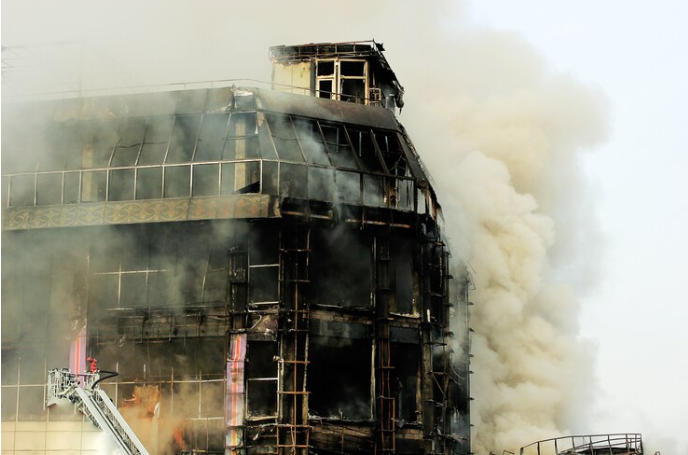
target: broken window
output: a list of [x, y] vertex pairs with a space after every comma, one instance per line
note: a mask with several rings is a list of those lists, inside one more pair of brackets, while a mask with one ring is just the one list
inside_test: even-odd
[[224, 147], [229, 114], [224, 113], [222, 114], [207, 114], [203, 116], [197, 147], [194, 157], [194, 161], [209, 161], [221, 159], [222, 152]]
[[372, 270], [371, 240], [355, 231], [343, 229], [328, 231], [314, 231], [312, 235], [309, 272], [311, 282], [307, 289], [307, 298], [311, 303], [349, 307], [367, 307], [371, 306]]
[[309, 406], [311, 414], [324, 418], [351, 420], [369, 420], [371, 416], [371, 365], [372, 347], [370, 339], [355, 339], [346, 337], [311, 335], [309, 345], [309, 363], [308, 374]]
[[373, 143], [373, 136], [371, 130], [362, 130], [351, 128], [347, 128], [348, 132], [361, 165], [362, 170], [369, 172], [384, 172], [378, 156], [378, 154]]
[[[391, 385], [392, 395], [395, 399], [396, 414], [396, 418], [400, 422], [414, 422], [419, 421], [420, 413], [419, 400], [421, 352], [417, 332], [406, 328], [406, 331], [415, 332], [415, 337], [404, 340], [406, 342], [391, 342], [391, 362], [394, 367], [391, 374]], [[391, 338], [395, 338], [394, 331]]]
[[247, 410], [249, 418], [270, 417], [277, 417], [277, 371], [278, 343], [270, 341], [250, 341], [248, 347], [246, 377], [247, 375]]
[[413, 243], [403, 238], [392, 238], [390, 242], [390, 256], [393, 267], [392, 271], [394, 283], [394, 298], [391, 306], [390, 311], [394, 313], [405, 314], [412, 314], [416, 312], [414, 295], [417, 278], [413, 270]]
[[367, 69], [368, 63], [364, 60], [336, 60], [318, 60], [316, 63], [316, 87], [318, 98], [335, 99], [363, 104], [367, 104]]
[[274, 305], [278, 303], [279, 297], [279, 290], [278, 273], [279, 275], [278, 243], [279, 239], [277, 235], [264, 229], [256, 229], [251, 235], [251, 246], [249, 258], [249, 269], [248, 273], [249, 293], [249, 303], [256, 305]]
[[136, 164], [138, 159], [139, 153], [144, 137], [146, 126], [145, 119], [137, 118], [132, 118], [122, 122], [121, 121], [119, 133], [119, 141], [114, 151], [110, 166], [113, 167], [132, 166]]
[[348, 140], [343, 125], [338, 125], [321, 124], [328, 153], [336, 167], [348, 168], [357, 170], [358, 166], [355, 158], [353, 149]]
[[335, 68], [335, 60], [320, 60], [316, 62], [316, 84], [317, 95], [319, 98], [336, 99], [336, 94], [334, 94]]
[[181, 115], [176, 117], [168, 152], [165, 161], [167, 163], [186, 163], [191, 161], [195, 147], [200, 123], [200, 115]]
[[142, 146], [138, 163], [140, 165], [147, 165], [162, 164], [168, 148], [174, 122], [174, 117], [170, 116], [156, 116], [150, 118], [147, 125], [144, 142]]
[[354, 102], [360, 104], [364, 104], [366, 97], [366, 86], [365, 79], [360, 79], [342, 78], [341, 85], [341, 100], [344, 101]]
[[118, 133], [120, 122], [117, 120], [107, 120], [103, 121], [95, 121], [90, 124], [90, 135], [86, 136], [91, 140], [87, 140], [82, 155], [82, 166], [84, 169], [103, 168], [109, 165], [113, 153], [119, 141], [119, 137]]

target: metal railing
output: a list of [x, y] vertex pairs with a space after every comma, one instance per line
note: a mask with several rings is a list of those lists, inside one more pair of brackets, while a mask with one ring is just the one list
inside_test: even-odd
[[344, 203], [409, 211], [414, 211], [414, 199], [417, 189], [413, 177], [390, 176], [282, 160], [257, 158], [241, 160], [220, 160], [185, 163], [145, 165], [52, 171], [21, 172], [2, 175], [2, 206], [7, 208], [32, 207], [99, 202], [117, 202], [254, 193], [338, 203]]
[[538, 441], [520, 449], [520, 455], [568, 455], [577, 454], [600, 455], [639, 454], [643, 454], [642, 441], [642, 436], [638, 433], [619, 433], [613, 434], [573, 435]]

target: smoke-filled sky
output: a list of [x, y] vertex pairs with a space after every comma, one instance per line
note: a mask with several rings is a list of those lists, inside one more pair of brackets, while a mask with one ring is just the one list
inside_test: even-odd
[[[688, 143], [685, 108], [688, 104], [688, 31], [684, 24], [688, 8], [681, 0], [652, 2], [526, 0], [515, 2], [493, 0], [420, 2], [312, 1], [238, 3], [215, 1], [58, 1], [4, 0], [2, 4], [2, 46], [75, 42], [41, 48], [32, 58], [49, 70], [27, 70], [35, 87], [66, 90], [132, 86], [236, 78], [270, 80], [269, 45], [374, 39], [385, 44], [387, 57], [406, 90], [406, 105], [400, 117], [435, 178], [456, 257], [469, 263], [477, 282], [475, 380], [477, 451], [514, 449], [555, 432], [644, 432], [647, 452], [688, 454], [688, 300], [684, 276], [688, 269]], [[18, 72], [3, 73], [3, 97], [25, 83]]]

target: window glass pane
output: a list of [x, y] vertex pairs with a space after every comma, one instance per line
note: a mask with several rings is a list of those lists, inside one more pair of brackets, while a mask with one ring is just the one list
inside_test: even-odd
[[336, 167], [342, 167], [354, 169], [358, 169], [355, 158], [353, 155], [353, 151], [347, 140], [343, 127], [330, 125], [322, 125], [322, 129], [329, 155]]
[[332, 202], [336, 201], [335, 195], [336, 189], [334, 178], [334, 170], [330, 169], [316, 168], [308, 168], [308, 199]]
[[82, 172], [82, 193], [81, 202], [90, 202], [103, 201], [105, 200], [106, 186], [106, 171], [94, 171], [90, 172]]
[[192, 157], [198, 133], [198, 128], [200, 120], [200, 115], [188, 115], [184, 116], [179, 116], [176, 118], [168, 153], [166, 163], [183, 163], [190, 162]]
[[[78, 129], [83, 128], [83, 124], [72, 124], [65, 122], [60, 122], [49, 127], [44, 138], [40, 138], [39, 143], [35, 145], [39, 150], [39, 156], [43, 157], [40, 163], [40, 170], [62, 170], [66, 168], [74, 169], [80, 162], [83, 151], [83, 147], [82, 132]], [[68, 162], [71, 167], [68, 167]]]
[[62, 174], [44, 174], [42, 175], [37, 175], [37, 205], [45, 205], [60, 204], [61, 202], [62, 186]]
[[384, 178], [382, 177], [371, 175], [363, 175], [364, 192], [363, 195], [363, 203], [367, 206], [382, 207], [386, 206], [385, 189], [385, 185]]
[[34, 204], [34, 189], [35, 179], [34, 175], [21, 175], [11, 177], [10, 206], [16, 206], [14, 207], [33, 206]]
[[157, 168], [141, 168], [137, 170], [136, 187], [136, 199], [154, 199], [162, 197], [162, 174], [163, 170], [162, 166]]
[[164, 198], [185, 197], [190, 197], [190, 166], [175, 166], [165, 168]]
[[222, 158], [228, 160], [252, 158], [260, 157], [259, 149], [257, 124], [256, 123], [256, 112], [249, 113], [234, 113], [231, 115], [227, 139], [223, 153]]
[[293, 126], [292, 126], [290, 117], [286, 116], [272, 115], [266, 115], [277, 153], [280, 159], [294, 161], [303, 162], [303, 157], [298, 144]]
[[286, 197], [306, 199], [308, 196], [308, 168], [305, 166], [282, 163], [280, 171], [280, 196]]
[[262, 164], [263, 173], [262, 178], [263, 193], [273, 195], [278, 195], [278, 188], [277, 184], [278, 178], [278, 163], [265, 161]]
[[112, 153], [119, 140], [118, 129], [119, 131], [119, 121], [115, 120], [102, 121], [94, 122], [91, 127], [92, 134], [90, 144], [87, 142], [83, 155], [83, 168], [100, 168], [105, 167], [109, 164]]
[[145, 119], [139, 118], [135, 118], [121, 123], [119, 134], [120, 137], [112, 159], [111, 166], [131, 166], [135, 164], [138, 153], [144, 138], [146, 123]]
[[235, 163], [225, 163], [221, 165], [221, 170], [222, 174], [221, 179], [221, 194], [226, 195], [233, 194], [235, 190]]
[[360, 204], [360, 174], [342, 171], [336, 171], [336, 184], [338, 201], [346, 203], [356, 204]]
[[46, 416], [44, 409], [44, 386], [25, 386], [18, 388], [18, 420], [38, 421], [45, 420]]
[[327, 155], [324, 144], [323, 139], [317, 124], [312, 121], [307, 121], [302, 120], [298, 121], [295, 121], [294, 124], [302, 150], [308, 162], [318, 164], [330, 166], [331, 164]]
[[1, 406], [1, 414], [3, 422], [16, 420], [17, 391], [17, 387], [2, 387], [1, 392], [0, 400]]
[[137, 273], [130, 273], [122, 274], [121, 279], [121, 287], [120, 308], [132, 308], [143, 307], [146, 302], [146, 293], [147, 273], [143, 272], [139, 272]]
[[145, 135], [145, 143], [168, 143], [172, 132], [173, 123], [175, 118], [172, 116], [156, 116], [148, 119], [148, 123]]
[[110, 176], [108, 200], [114, 201], [129, 200], [134, 200], [134, 169], [124, 169], [122, 170], [116, 170], [110, 171]]
[[119, 290], [119, 275], [115, 274], [93, 274], [89, 284], [89, 305], [100, 308], [114, 308], [118, 307], [119, 299], [118, 288]]
[[219, 160], [221, 156], [224, 145], [226, 134], [228, 118], [228, 114], [206, 114], [203, 119], [202, 125], [196, 152], [194, 157], [194, 161], [204, 161]]
[[75, 172], [65, 173], [64, 190], [64, 204], [76, 203], [78, 202], [79, 194], [79, 173]]
[[219, 192], [218, 178], [219, 180], [219, 165], [196, 165], [193, 169], [193, 196], [208, 196], [217, 195]]
[[153, 144], [143, 144], [139, 159], [139, 165], [155, 165], [162, 164], [167, 150], [167, 143], [157, 143]]
[[174, 121], [174, 117], [168, 116], [162, 117], [153, 117], [149, 119], [144, 141], [138, 163], [139, 165], [162, 164], [169, 143]]
[[234, 176], [234, 181], [235, 193], [243, 194], [246, 193], [256, 193], [260, 192], [260, 162], [256, 161], [249, 162], [236, 163], [234, 167], [235, 171]]

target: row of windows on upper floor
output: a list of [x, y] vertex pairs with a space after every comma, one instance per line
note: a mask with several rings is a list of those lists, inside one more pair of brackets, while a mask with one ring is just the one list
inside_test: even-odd
[[4, 148], [21, 148], [25, 158], [7, 166], [6, 174], [26, 172], [108, 168], [265, 158], [397, 176], [408, 176], [407, 167], [397, 133], [329, 123], [286, 115], [257, 112], [238, 112], [234, 113], [221, 113], [146, 117], [54, 124], [46, 130], [45, 134], [5, 141]]

